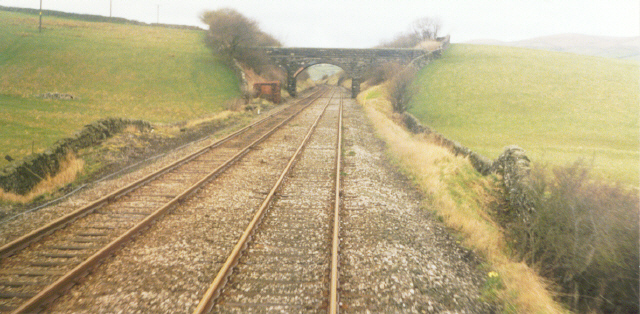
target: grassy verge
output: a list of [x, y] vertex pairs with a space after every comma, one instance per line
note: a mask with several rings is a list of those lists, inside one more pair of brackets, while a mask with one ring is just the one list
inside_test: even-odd
[[[225, 101], [240, 94], [234, 71], [215, 58], [203, 43], [203, 31], [100, 22], [90, 22], [75, 19], [45, 16], [42, 33], [38, 33], [38, 15], [0, 11], [0, 113], [0, 156], [10, 155], [15, 159], [43, 151], [57, 140], [67, 137], [93, 121], [110, 116], [145, 120], [156, 123], [171, 123], [195, 119], [214, 114], [223, 110]], [[48, 92], [68, 93], [78, 97], [73, 100], [48, 100], [37, 97]], [[7, 161], [1, 158], [0, 167], [6, 166]]]
[[638, 186], [640, 173], [640, 140], [638, 132], [640, 113], [638, 79], [640, 72], [637, 62], [517, 48], [471, 45], [452, 45], [442, 57], [420, 71], [415, 82], [420, 91], [413, 99], [411, 113], [439, 132], [492, 159], [496, 158], [507, 145], [515, 144], [524, 148], [532, 160], [558, 165], [570, 164], [579, 159], [593, 164], [593, 172], [597, 177], [610, 181], [620, 181], [627, 185]]
[[426, 210], [436, 211], [446, 224], [460, 233], [464, 244], [483, 256], [489, 265], [485, 295], [488, 301], [498, 302], [506, 313], [565, 313], [565, 309], [555, 301], [547, 283], [532, 269], [522, 262], [511, 253], [500, 226], [491, 219], [489, 207], [496, 201], [496, 177], [483, 177], [476, 173], [467, 159], [455, 156], [444, 148], [430, 142], [429, 138], [422, 135], [412, 135], [394, 122], [394, 116], [383, 87], [374, 87], [360, 94], [358, 100], [375, 126], [378, 135], [387, 143], [389, 151], [403, 170], [416, 183], [426, 196], [423, 203]]
[[61, 161], [61, 170], [55, 176], [47, 176], [28, 193], [25, 195], [21, 195], [4, 191], [3, 189], [0, 189], [0, 202], [23, 203], [21, 204], [27, 203], [46, 193], [64, 186], [74, 181], [82, 172], [85, 164], [84, 160], [78, 158], [73, 154], [68, 154], [65, 159]]

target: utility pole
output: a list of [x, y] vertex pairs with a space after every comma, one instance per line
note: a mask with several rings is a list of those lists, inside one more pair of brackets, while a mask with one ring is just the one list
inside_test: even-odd
[[39, 21], [39, 32], [43, 31], [42, 30], [42, 0], [40, 0], [40, 4]]
[[109, 16], [111, 19], [112, 15], [112, 0], [110, 0], [110, 14]]
[[159, 9], [160, 5], [157, 5], [157, 24], [159, 24]]

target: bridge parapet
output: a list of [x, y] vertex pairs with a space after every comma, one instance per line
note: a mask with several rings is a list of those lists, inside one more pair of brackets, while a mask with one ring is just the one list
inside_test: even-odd
[[283, 56], [315, 58], [342, 58], [346, 57], [363, 58], [388, 58], [413, 59], [428, 52], [421, 49], [364, 49], [342, 48], [293, 48], [271, 47], [257, 48], [261, 49], [271, 56]]

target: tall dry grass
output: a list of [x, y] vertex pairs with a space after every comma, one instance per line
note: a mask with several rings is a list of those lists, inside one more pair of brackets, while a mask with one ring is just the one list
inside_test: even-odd
[[55, 176], [47, 176], [26, 195], [21, 195], [4, 191], [3, 189], [0, 189], [0, 200], [5, 201], [24, 204], [30, 202], [39, 196], [44, 194], [49, 193], [74, 181], [79, 173], [83, 170], [85, 164], [83, 160], [77, 158], [74, 154], [69, 153], [60, 164], [61, 170]]
[[[360, 94], [358, 100], [375, 127], [378, 136], [386, 142], [390, 153], [409, 177], [416, 183], [426, 196], [423, 202], [425, 209], [436, 211], [446, 224], [456, 230], [463, 238], [463, 244], [471, 248], [482, 256], [493, 267], [492, 276], [500, 278], [503, 288], [495, 292], [495, 297], [503, 304], [504, 312], [531, 313], [566, 313], [565, 309], [554, 300], [548, 283], [533, 270], [510, 253], [502, 229], [490, 217], [488, 207], [493, 200], [492, 191], [496, 187], [491, 177], [483, 177], [476, 173], [467, 159], [455, 156], [448, 150], [431, 142], [427, 136], [411, 134], [394, 122], [391, 104], [384, 99], [384, 93], [376, 87], [371, 90]], [[379, 96], [367, 99], [370, 92]]]
[[185, 127], [187, 128], [191, 128], [196, 127], [204, 123], [209, 123], [219, 121], [223, 121], [237, 115], [239, 115], [239, 113], [233, 110], [225, 110], [212, 115], [200, 118], [190, 120], [186, 123]]

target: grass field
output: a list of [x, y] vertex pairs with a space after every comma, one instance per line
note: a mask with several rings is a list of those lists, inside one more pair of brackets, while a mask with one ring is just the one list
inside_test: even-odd
[[442, 57], [420, 71], [416, 80], [420, 90], [413, 100], [411, 112], [422, 121], [448, 137], [492, 159], [497, 157], [507, 145], [515, 144], [523, 147], [534, 162], [545, 162], [562, 165], [582, 159], [588, 164], [594, 163], [594, 174], [606, 179], [638, 186], [640, 173], [639, 104], [639, 66], [637, 62], [518, 48], [456, 44], [446, 51]]
[[[42, 33], [38, 33], [38, 15], [0, 11], [0, 119], [0, 156], [9, 155], [17, 159], [50, 146], [56, 141], [79, 130], [83, 125], [107, 116], [141, 119], [158, 123], [167, 123], [188, 120], [216, 113], [223, 109], [225, 101], [239, 95], [237, 80], [232, 70], [214, 57], [203, 42], [203, 31], [171, 29], [159, 27], [85, 21], [44, 16]], [[77, 100], [45, 100], [37, 96], [48, 92], [68, 93], [77, 96]], [[2, 157], [0, 167], [8, 164]]]

